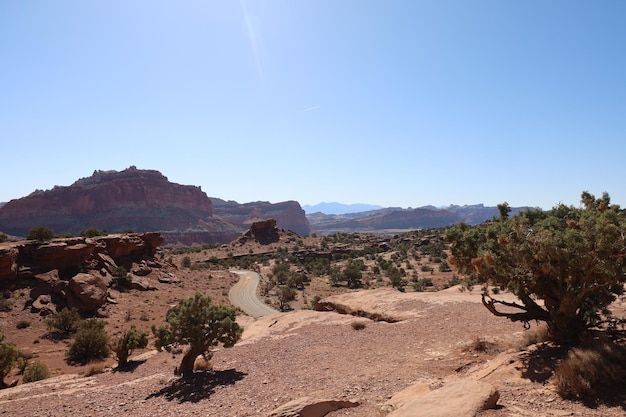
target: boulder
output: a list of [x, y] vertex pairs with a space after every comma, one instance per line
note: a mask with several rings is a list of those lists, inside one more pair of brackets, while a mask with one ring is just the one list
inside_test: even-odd
[[13, 247], [0, 247], [0, 280], [16, 278], [17, 274], [17, 266], [16, 262], [19, 252], [17, 248]]
[[171, 284], [179, 284], [181, 281], [176, 276], [171, 273], [163, 273], [165, 274], [161, 274], [158, 278], [159, 283]]
[[57, 313], [58, 310], [56, 305], [52, 301], [51, 295], [46, 294], [42, 294], [33, 301], [31, 305], [31, 313], [38, 313], [42, 316], [45, 316]]
[[267, 415], [267, 417], [322, 417], [331, 412], [344, 408], [358, 407], [359, 403], [360, 402], [343, 400], [323, 400], [306, 397], [296, 399], [284, 404]]
[[386, 401], [381, 408], [381, 412], [384, 414], [387, 414], [402, 407], [407, 403], [412, 401], [429, 393], [431, 390], [428, 384], [424, 383], [418, 383], [408, 387], [401, 391], [393, 395], [393, 397]]
[[134, 275], [131, 274], [131, 279], [130, 288], [135, 290], [142, 291], [146, 291], [157, 290], [157, 288], [153, 285], [149, 279], [145, 278], [138, 277]]
[[139, 263], [141, 264], [133, 263], [133, 264], [130, 272], [135, 275], [140, 276], [144, 276], [148, 275], [152, 272], [152, 268], [151, 268], [144, 262]]
[[107, 297], [107, 287], [103, 279], [100, 275], [96, 275], [88, 273], [80, 273], [70, 279], [68, 283], [69, 291], [66, 292], [68, 307], [78, 309], [79, 312], [94, 312], [99, 308], [106, 303]]
[[489, 383], [468, 379], [462, 379], [447, 384], [441, 388], [424, 394], [421, 388], [416, 390], [416, 396], [413, 400], [406, 398], [398, 402], [399, 407], [387, 415], [387, 417], [411, 417], [415, 416], [426, 417], [475, 417], [479, 411], [494, 408], [499, 398], [499, 394], [495, 387]]

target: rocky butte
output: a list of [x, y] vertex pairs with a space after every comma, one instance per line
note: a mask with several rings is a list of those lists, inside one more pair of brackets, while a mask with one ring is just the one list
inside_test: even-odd
[[46, 191], [36, 191], [25, 197], [13, 200], [0, 207], [0, 231], [10, 235], [25, 236], [33, 226], [47, 226], [59, 235], [76, 235], [89, 228], [105, 229], [111, 232], [127, 230], [138, 232], [160, 231], [166, 244], [225, 243], [234, 240], [254, 222], [259, 220], [276, 219], [280, 227], [305, 235], [310, 233], [308, 220], [297, 201], [273, 204], [265, 202], [241, 204], [234, 202], [222, 202], [217, 216], [212, 201], [200, 187], [173, 183], [157, 170], [141, 170], [133, 166], [123, 171], [94, 171], [92, 176], [80, 179], [69, 186], [58, 186]]

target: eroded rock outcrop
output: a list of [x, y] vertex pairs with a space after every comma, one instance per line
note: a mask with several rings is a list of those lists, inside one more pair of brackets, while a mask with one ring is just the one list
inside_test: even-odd
[[265, 220], [275, 219], [277, 227], [295, 232], [301, 236], [306, 236], [310, 234], [310, 226], [304, 211], [297, 201], [289, 201], [277, 203], [261, 202], [254, 202], [242, 204], [232, 201], [226, 201], [212, 197], [213, 206], [215, 215], [220, 217], [225, 220], [240, 227], [244, 230], [249, 228], [251, 224]]
[[340, 400], [316, 399], [307, 397], [297, 399], [293, 400], [281, 406], [270, 413], [266, 417], [321, 417], [325, 416], [329, 413], [340, 409], [347, 408], [357, 407], [360, 403], [355, 401]]
[[199, 187], [172, 183], [158, 171], [150, 170], [140, 170], [132, 167], [122, 171], [95, 171], [91, 177], [80, 179], [70, 186], [57, 186], [47, 191], [37, 191], [26, 197], [10, 201], [0, 208], [0, 230], [13, 235], [25, 236], [30, 228], [37, 225], [44, 225], [51, 228], [58, 234], [77, 234], [81, 231], [93, 227], [112, 231], [130, 229], [140, 232], [172, 230], [184, 230], [197, 224], [200, 219], [212, 218], [213, 210], [211, 201]]
[[475, 417], [479, 411], [494, 408], [496, 405], [500, 395], [494, 386], [488, 383], [471, 379], [463, 379], [448, 383], [441, 388], [431, 391], [426, 390], [424, 384], [420, 384], [416, 387], [410, 387], [391, 398], [383, 407], [381, 411], [384, 413], [389, 412], [386, 417], [410, 417], [414, 416], [433, 417]]

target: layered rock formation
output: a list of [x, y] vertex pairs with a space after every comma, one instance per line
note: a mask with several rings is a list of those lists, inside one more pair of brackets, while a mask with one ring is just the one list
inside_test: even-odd
[[154, 288], [145, 280], [141, 279], [135, 275], [145, 276], [152, 272], [152, 267], [161, 267], [153, 258], [164, 239], [157, 233], [145, 233], [143, 234], [120, 234], [91, 238], [55, 239], [49, 242], [30, 241], [9, 243], [0, 249], [0, 287], [9, 288], [30, 288], [30, 305], [32, 311], [45, 315], [54, 313], [62, 306], [74, 307], [80, 312], [95, 312], [106, 303], [109, 296], [108, 287], [118, 266], [122, 266], [134, 274], [130, 276], [132, 289], [147, 290]]
[[302, 236], [310, 235], [310, 226], [304, 211], [298, 202], [294, 201], [289, 201], [277, 203], [261, 202], [254, 202], [242, 204], [232, 201], [226, 201], [216, 198], [212, 198], [214, 214], [228, 222], [236, 225], [245, 230], [249, 228], [251, 224], [260, 221], [274, 219], [278, 228], [290, 230]]
[[95, 171], [92, 176], [81, 179], [69, 186], [58, 186], [46, 191], [36, 191], [26, 197], [10, 201], [0, 207], [0, 231], [11, 235], [26, 236], [31, 227], [40, 226], [50, 227], [57, 235], [76, 235], [89, 228], [105, 229], [109, 231], [131, 230], [137, 232], [160, 231], [168, 245], [188, 245], [210, 243], [228, 243], [240, 236], [254, 221], [275, 219], [279, 227], [292, 230], [301, 235], [309, 235], [309, 223], [298, 202], [292, 201], [274, 204], [263, 202], [242, 204], [215, 199], [218, 203], [218, 209], [214, 211], [212, 200], [198, 187], [173, 183], [158, 171], [131, 168], [121, 171]]
[[213, 214], [211, 200], [198, 187], [181, 185], [169, 182], [167, 178], [157, 171], [141, 170], [132, 167], [122, 171], [95, 171], [91, 177], [80, 179], [70, 186], [64, 187], [57, 186], [47, 191], [36, 191], [28, 196], [6, 203], [0, 210], [0, 230], [13, 235], [24, 236], [31, 227], [42, 225], [52, 229], [58, 234], [77, 234], [90, 227], [112, 231], [130, 229], [137, 232], [169, 230], [183, 230], [197, 224], [199, 219], [210, 218]]

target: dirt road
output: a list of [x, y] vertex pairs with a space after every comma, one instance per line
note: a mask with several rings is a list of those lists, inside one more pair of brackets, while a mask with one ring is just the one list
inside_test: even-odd
[[231, 270], [240, 276], [239, 281], [229, 290], [229, 298], [233, 305], [239, 308], [249, 315], [256, 318], [272, 314], [279, 312], [263, 302], [257, 297], [256, 292], [259, 284], [260, 278], [259, 274], [255, 272], [246, 270]]

